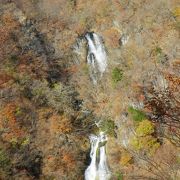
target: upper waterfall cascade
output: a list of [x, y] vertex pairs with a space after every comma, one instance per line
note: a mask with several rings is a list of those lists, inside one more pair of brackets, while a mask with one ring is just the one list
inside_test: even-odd
[[87, 33], [85, 36], [85, 37], [87, 40], [88, 44], [88, 48], [87, 63], [89, 64], [90, 68], [90, 75], [92, 79], [95, 84], [97, 83], [97, 79], [99, 73], [101, 78], [102, 75], [105, 71], [107, 67], [107, 57], [106, 53], [105, 48], [101, 39], [96, 33]]

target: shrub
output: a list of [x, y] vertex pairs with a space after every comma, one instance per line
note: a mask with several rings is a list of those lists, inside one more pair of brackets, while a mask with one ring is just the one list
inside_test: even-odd
[[154, 50], [154, 55], [156, 56], [156, 60], [157, 62], [162, 64], [166, 63], [168, 59], [167, 55], [163, 52], [162, 48], [158, 46], [156, 46]]
[[115, 85], [120, 81], [122, 80], [123, 76], [123, 71], [122, 70], [118, 68], [114, 68], [112, 72], [112, 80]]
[[132, 145], [135, 150], [139, 151], [143, 151], [147, 153], [147, 155], [153, 155], [156, 150], [158, 149], [160, 145], [157, 141], [157, 139], [150, 135], [143, 137], [135, 137], [131, 139], [130, 144]]
[[173, 11], [174, 12], [172, 12], [174, 17], [176, 17], [180, 16], [180, 7], [176, 7]]
[[9, 61], [10, 59], [10, 63], [11, 61], [14, 65], [15, 64], [18, 62], [18, 57], [15, 55], [11, 55]]
[[110, 119], [105, 119], [107, 120], [100, 121], [99, 126], [100, 130], [111, 136], [115, 136], [115, 132], [114, 129], [115, 131], [115, 126], [114, 121], [113, 121]]
[[18, 106], [15, 110], [15, 116], [21, 116], [22, 114], [22, 109], [19, 107]]
[[123, 174], [120, 172], [119, 172], [115, 175], [117, 176], [117, 180], [123, 180]]
[[33, 83], [31, 87], [31, 94], [32, 92], [34, 102], [35, 102], [39, 105], [43, 105], [47, 104], [47, 97], [45, 97], [49, 94], [48, 90], [49, 92], [48, 82], [46, 81], [40, 81], [36, 80], [38, 81], [33, 81]]
[[84, 64], [82, 68], [82, 72], [83, 71], [85, 75], [88, 75], [89, 71], [88, 65], [86, 64]]
[[141, 121], [145, 119], [146, 119], [146, 117], [145, 113], [141, 111], [130, 106], [128, 109], [128, 111], [131, 115], [134, 121]]
[[8, 171], [10, 167], [10, 160], [5, 152], [1, 149], [0, 150], [0, 169], [1, 167], [4, 171]]
[[157, 55], [158, 55], [162, 54], [162, 50], [158, 45], [155, 49], [156, 56]]
[[154, 153], [160, 145], [157, 141], [157, 138], [156, 138], [151, 135], [154, 131], [154, 125], [148, 120], [144, 120], [140, 122], [139, 121], [138, 127], [136, 129], [136, 135], [138, 136], [134, 136], [130, 141], [130, 144], [135, 148], [133, 149], [140, 151], [144, 151], [149, 155], [155, 154]]
[[136, 130], [137, 136], [145, 136], [153, 133], [154, 131], [154, 126], [151, 121], [147, 120], [142, 120], [144, 121], [140, 122]]

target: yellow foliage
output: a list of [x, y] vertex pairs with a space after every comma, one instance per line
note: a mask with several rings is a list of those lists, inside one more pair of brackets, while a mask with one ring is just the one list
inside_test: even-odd
[[157, 139], [151, 135], [154, 131], [154, 126], [152, 122], [146, 119], [140, 122], [139, 123], [137, 128], [136, 129], [136, 136], [135, 136], [131, 139], [130, 143], [133, 147], [135, 150], [140, 151], [144, 151], [148, 154], [150, 155], [154, 154], [154, 153], [160, 145], [157, 141]]
[[138, 136], [145, 136], [153, 133], [154, 131], [154, 126], [152, 122], [148, 120], [142, 120], [144, 121], [140, 122], [136, 130], [137, 137]]
[[120, 163], [121, 165], [125, 166], [129, 164], [132, 159], [132, 155], [127, 152], [123, 152], [121, 156]]
[[150, 135], [149, 136], [141, 137], [135, 137], [131, 139], [130, 143], [133, 147], [136, 150], [140, 151], [144, 151], [149, 155], [153, 155], [155, 151], [159, 148], [160, 144], [157, 141], [157, 139]]
[[30, 142], [29, 138], [25, 138], [22, 142], [21, 145], [24, 146], [28, 145]]
[[173, 12], [173, 15], [176, 17], [180, 16], [180, 7], [176, 7]]

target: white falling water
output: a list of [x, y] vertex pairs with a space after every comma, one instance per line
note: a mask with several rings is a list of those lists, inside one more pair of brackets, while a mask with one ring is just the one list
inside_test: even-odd
[[[98, 136], [94, 135], [89, 135], [91, 146], [91, 153], [90, 151], [91, 162], [89, 166], [87, 168], [85, 172], [85, 180], [108, 180], [110, 177], [110, 173], [107, 162], [106, 158], [105, 143], [107, 141], [107, 137], [102, 131]], [[87, 33], [85, 36], [87, 40], [88, 44], [88, 49], [87, 62], [89, 66], [90, 74], [91, 79], [92, 79], [94, 84], [97, 84], [97, 81], [100, 75], [101, 78], [106, 69], [107, 65], [107, 58], [105, 50], [103, 43], [101, 39], [97, 34], [93, 33]]]
[[[86, 168], [85, 175], [85, 180], [108, 180], [110, 177], [110, 173], [107, 162], [106, 158], [105, 145], [105, 144], [100, 147], [100, 143], [105, 143], [103, 142], [107, 141], [107, 138], [105, 134], [101, 132], [99, 136], [92, 135], [88, 138], [90, 138], [91, 146], [91, 153], [90, 151], [91, 162], [87, 169]], [[99, 150], [99, 160], [98, 162], [97, 153]]]
[[97, 82], [98, 73], [99, 75], [100, 73], [100, 78], [106, 69], [107, 65], [107, 58], [104, 46], [101, 39], [97, 34], [93, 33], [87, 33], [85, 36], [88, 42], [88, 48], [87, 63], [89, 64], [90, 68], [90, 75], [92, 79], [94, 84], [98, 83]]
[[129, 36], [124, 34], [123, 34], [120, 40], [122, 45], [128, 44], [127, 43], [129, 39]]

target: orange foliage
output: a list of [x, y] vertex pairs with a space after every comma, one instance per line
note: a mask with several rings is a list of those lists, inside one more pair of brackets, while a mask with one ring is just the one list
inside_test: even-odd
[[180, 78], [170, 74], [168, 74], [167, 73], [166, 78], [169, 82], [169, 86], [172, 91], [175, 92], [178, 90], [179, 90], [180, 84]]
[[15, 116], [15, 112], [17, 108], [15, 104], [7, 104], [4, 108], [0, 113], [0, 129], [4, 132], [2, 136], [5, 141], [10, 141], [14, 138], [19, 138], [24, 137], [25, 133], [24, 132], [19, 125], [17, 121]]
[[70, 133], [72, 130], [72, 126], [71, 122], [67, 118], [63, 116], [53, 115], [50, 119], [51, 123], [50, 121], [50, 127], [51, 125], [50, 129], [51, 133]]
[[74, 65], [64, 70], [65, 73], [76, 73], [78, 70], [78, 66], [76, 65]]
[[105, 40], [108, 44], [110, 46], [114, 47], [114, 48], [119, 46], [119, 41], [120, 35], [119, 31], [115, 28], [111, 28], [107, 30], [103, 33], [103, 35], [106, 39]]
[[73, 170], [75, 168], [76, 164], [76, 162], [73, 154], [70, 152], [66, 150], [63, 150], [62, 153], [62, 163], [64, 164], [65, 168], [67, 168], [69, 170]]

